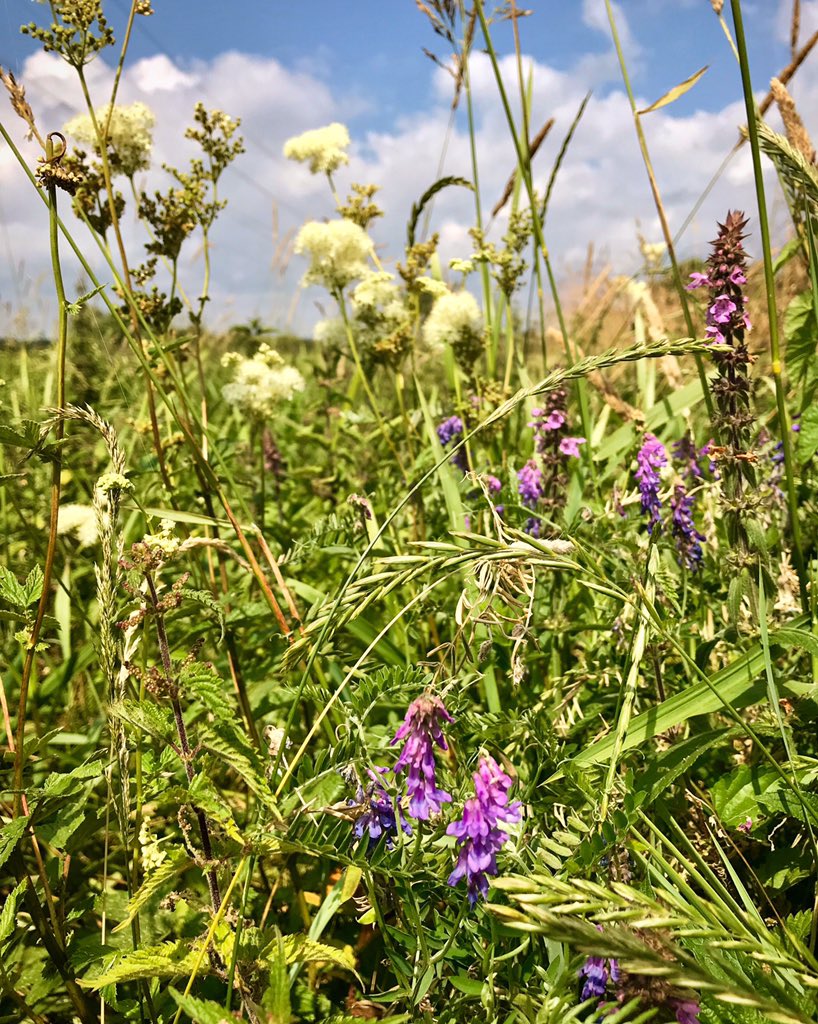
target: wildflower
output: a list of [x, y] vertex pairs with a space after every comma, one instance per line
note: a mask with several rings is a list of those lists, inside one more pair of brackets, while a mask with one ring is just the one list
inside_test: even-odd
[[448, 749], [440, 723], [453, 721], [441, 700], [433, 695], [425, 694], [410, 704], [403, 722], [392, 741], [392, 746], [401, 740], [405, 740], [401, 753], [393, 769], [396, 774], [408, 767], [407, 788], [409, 796], [409, 814], [416, 819], [426, 820], [433, 814], [439, 813], [442, 804], [452, 800], [450, 793], [437, 788], [434, 744], [444, 751]]
[[486, 474], [483, 478], [490, 493], [498, 494], [502, 489], [502, 482], [495, 476], [491, 474]]
[[350, 142], [348, 130], [342, 123], [334, 122], [327, 126], [305, 132], [298, 136], [288, 139], [284, 146], [283, 153], [286, 158], [301, 162], [309, 162], [309, 168], [312, 173], [332, 173], [342, 165], [348, 164], [349, 158], [345, 151]]
[[448, 286], [442, 281], [438, 279], [423, 275], [416, 278], [416, 284], [426, 293], [434, 299], [450, 295]]
[[697, 530], [692, 516], [693, 497], [688, 493], [683, 485], [677, 484], [674, 489], [671, 506], [672, 531], [676, 545], [679, 563], [684, 567], [695, 572], [700, 566], [702, 559], [702, 553], [701, 542], [706, 539]]
[[381, 306], [386, 306], [397, 300], [400, 294], [393, 275], [386, 272], [368, 272], [352, 292], [352, 305], [357, 308], [367, 308]]
[[748, 816], [744, 822], [740, 823], [737, 827], [738, 831], [748, 834], [751, 831], [753, 823], [752, 818]]
[[737, 308], [736, 303], [732, 301], [728, 295], [718, 295], [709, 309], [708, 313], [713, 323], [720, 324], [726, 324], [730, 323], [732, 315]]
[[59, 507], [57, 532], [61, 535], [70, 534], [74, 536], [80, 548], [90, 547], [96, 544], [98, 539], [98, 530], [96, 514], [91, 506], [79, 504], [66, 504]]
[[559, 450], [562, 454], [568, 457], [579, 457], [580, 453], [579, 446], [586, 443], [586, 439], [582, 437], [565, 437], [560, 441]]
[[659, 495], [660, 479], [659, 470], [667, 465], [667, 457], [664, 446], [653, 434], [647, 433], [637, 456], [637, 470], [635, 475], [639, 486], [642, 512], [649, 514], [648, 532], [652, 533], [653, 529], [660, 520], [661, 501]]
[[488, 889], [488, 876], [497, 874], [496, 855], [508, 839], [508, 834], [498, 826], [499, 822], [516, 822], [520, 820], [520, 802], [508, 804], [508, 794], [513, 781], [489, 755], [480, 759], [477, 772], [473, 775], [475, 795], [466, 801], [461, 819], [448, 826], [447, 833], [456, 837], [460, 846], [456, 865], [448, 880], [448, 885], [455, 886], [462, 878], [466, 877], [469, 903], [474, 906], [480, 895], [486, 896]]
[[707, 274], [699, 272], [694, 272], [690, 274], [690, 283], [686, 286], [686, 290], [691, 291], [704, 286], [710, 286], [710, 280]]
[[321, 284], [332, 292], [338, 291], [357, 278], [362, 278], [368, 273], [367, 258], [374, 253], [373, 243], [364, 230], [358, 225], [346, 219], [337, 219], [325, 223], [310, 221], [301, 228], [294, 245], [294, 252], [308, 256], [311, 262], [303, 280], [304, 284]]
[[518, 490], [522, 503], [531, 509], [535, 508], [542, 494], [541, 484], [542, 478], [542, 472], [532, 458], [518, 472]]
[[[136, 102], [129, 105], [115, 105], [109, 121], [110, 104], [106, 104], [95, 111], [95, 118], [100, 131], [104, 131], [107, 123], [108, 127], [107, 136], [108, 144], [114, 155], [114, 169], [131, 178], [137, 171], [148, 169], [150, 162], [150, 153], [152, 146], [152, 133], [155, 122], [155, 115], [143, 102]], [[64, 131], [78, 141], [92, 144], [99, 152], [97, 132], [90, 115], [79, 115], [65, 124]]]
[[424, 324], [423, 333], [426, 344], [433, 348], [448, 343], [454, 347], [463, 347], [470, 348], [481, 343], [483, 324], [481, 311], [474, 297], [467, 290], [454, 293], [448, 292], [437, 298]]
[[593, 998], [601, 998], [605, 995], [609, 980], [615, 982], [619, 981], [621, 975], [617, 959], [589, 956], [579, 971], [579, 976], [584, 979], [581, 995], [582, 1000]]
[[700, 1024], [698, 1015], [700, 1011], [699, 1004], [692, 1000], [671, 1000], [671, 1006], [674, 1010], [678, 1024]]
[[355, 805], [362, 809], [354, 824], [353, 833], [356, 839], [362, 838], [368, 832], [368, 851], [372, 850], [380, 838], [384, 835], [386, 848], [391, 851], [394, 847], [394, 840], [398, 833], [398, 824], [407, 835], [412, 835], [412, 828], [406, 820], [400, 807], [396, 808], [391, 798], [380, 780], [379, 775], [387, 772], [388, 768], [378, 768], [368, 773], [372, 781], [366, 788], [359, 786], [355, 798], [348, 801], [349, 805]]
[[[439, 424], [436, 431], [441, 444], [445, 448], [450, 444], [456, 444], [462, 436], [464, 431], [464, 424], [460, 417], [453, 415]], [[464, 472], [468, 469], [465, 450], [461, 449], [452, 456], [451, 463]]]
[[234, 379], [222, 388], [222, 396], [228, 404], [236, 406], [246, 413], [263, 418], [271, 417], [277, 412], [283, 402], [290, 401], [295, 392], [304, 390], [305, 382], [299, 371], [293, 367], [285, 364], [280, 355], [263, 342], [253, 358], [246, 358], [235, 352], [227, 353], [222, 359], [222, 366], [234, 366]]
[[709, 443], [697, 451], [691, 435], [687, 433], [671, 445], [673, 459], [682, 464], [681, 473], [688, 483], [694, 483], [702, 479], [702, 470], [698, 460], [708, 455], [710, 448]]

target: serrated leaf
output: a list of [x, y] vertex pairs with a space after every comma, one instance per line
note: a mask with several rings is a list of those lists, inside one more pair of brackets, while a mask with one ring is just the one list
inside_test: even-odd
[[213, 611], [217, 618], [220, 629], [220, 642], [224, 636], [224, 614], [223, 609], [219, 602], [215, 600], [211, 593], [202, 590], [187, 588], [182, 588], [180, 592], [181, 596]]
[[235, 724], [237, 720], [237, 713], [228, 695], [230, 691], [212, 665], [202, 662], [194, 662], [183, 667], [179, 678], [181, 690], [186, 694], [195, 698], [217, 721]]
[[[190, 1018], [193, 1024], [227, 1024], [231, 1019], [232, 1015], [227, 1013], [222, 1005], [211, 1000], [202, 999], [181, 993], [171, 987], [167, 990], [176, 1003]], [[288, 1024], [287, 1020], [282, 1024]]]
[[800, 420], [800, 428], [796, 444], [796, 452], [799, 463], [803, 465], [813, 457], [818, 449], [818, 404], [813, 403], [803, 410]]
[[29, 606], [37, 602], [41, 597], [44, 578], [43, 571], [39, 565], [35, 565], [31, 570], [23, 583], [22, 588], [24, 593], [25, 605]]
[[41, 798], [51, 798], [72, 795], [82, 792], [85, 785], [90, 779], [101, 779], [105, 767], [104, 762], [98, 760], [79, 765], [68, 773], [52, 773], [46, 779], [41, 791]]
[[28, 816], [19, 816], [0, 828], [0, 866], [3, 865], [14, 850], [27, 827], [29, 819]]
[[7, 567], [0, 565], [0, 599], [11, 605], [24, 610], [28, 604], [26, 597], [26, 592], [20, 584], [15, 576]]
[[813, 655], [818, 656], [818, 636], [801, 629], [783, 627], [775, 630], [775, 643], [785, 648], [796, 647], [800, 648]]
[[164, 742], [172, 741], [175, 737], [174, 726], [170, 711], [164, 711], [151, 702], [147, 701], [124, 700], [113, 703], [108, 707], [111, 715], [135, 728], [148, 734]]
[[13, 933], [15, 929], [17, 905], [25, 889], [27, 882], [24, 878], [12, 891], [5, 899], [0, 916], [0, 947]]
[[759, 795], [781, 781], [774, 769], [743, 765], [732, 772], [716, 781], [712, 786], [710, 792], [715, 809], [724, 824], [729, 827], [735, 827], [749, 818], [758, 818]]
[[268, 984], [262, 1000], [262, 1005], [269, 1015], [269, 1024], [289, 1024], [292, 1014], [290, 995], [290, 985], [287, 968], [288, 964], [284, 943], [281, 935], [277, 933], [275, 943], [267, 949], [266, 959], [269, 964]]
[[141, 910], [166, 884], [180, 875], [194, 865], [193, 861], [183, 853], [179, 853], [174, 857], [166, 858], [143, 882], [140, 888], [128, 902], [127, 917], [112, 930], [116, 933], [128, 926]]
[[674, 87], [664, 94], [652, 104], [648, 107], [637, 112], [640, 116], [654, 111], [670, 104], [685, 94], [692, 89], [707, 71], [709, 66], [705, 66], [681, 83]]
[[785, 356], [788, 375], [794, 380], [802, 378], [815, 354], [817, 337], [816, 331], [816, 320], [812, 292], [804, 291], [792, 299], [787, 307], [784, 318], [784, 333], [786, 341]]
[[158, 978], [170, 978], [191, 973], [195, 968], [198, 958], [198, 950], [183, 940], [166, 942], [117, 955], [109, 966], [93, 979], [79, 979], [79, 984], [87, 988], [98, 989], [108, 985], [143, 979]]

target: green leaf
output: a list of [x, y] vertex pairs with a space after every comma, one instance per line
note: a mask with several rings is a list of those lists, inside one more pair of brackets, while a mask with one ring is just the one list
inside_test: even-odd
[[759, 815], [759, 795], [771, 787], [780, 784], [780, 778], [774, 770], [758, 766], [743, 765], [732, 772], [716, 781], [711, 788], [710, 793], [716, 811], [724, 824], [729, 827], [735, 827], [749, 818], [756, 819]]
[[811, 291], [805, 291], [794, 297], [787, 307], [784, 318], [784, 333], [786, 341], [785, 358], [788, 375], [794, 380], [804, 376], [815, 353], [816, 345], [816, 320]]
[[199, 604], [215, 613], [220, 629], [220, 635], [219, 640], [221, 641], [224, 636], [224, 614], [223, 609], [219, 602], [215, 600], [211, 593], [202, 590], [187, 588], [182, 588], [180, 592], [182, 597]]
[[123, 721], [134, 728], [144, 732], [164, 742], [173, 741], [175, 737], [174, 726], [171, 711], [161, 709], [149, 701], [143, 701], [123, 700], [110, 705], [109, 710], [111, 715]]
[[29, 820], [28, 816], [19, 816], [0, 828], [0, 866], [3, 865], [14, 850], [21, 837], [25, 831]]
[[800, 237], [796, 236], [789, 241], [784, 245], [773, 263], [773, 272], [776, 276], [780, 270], [798, 253], [802, 246], [802, 241]]
[[637, 112], [640, 116], [661, 108], [670, 104], [685, 94], [696, 85], [706, 72], [709, 66], [705, 66], [698, 71], [676, 86], [672, 88], [649, 106]]
[[[738, 709], [752, 705], [766, 696], [766, 682], [758, 677], [764, 670], [764, 655], [760, 644], [754, 644], [749, 650], [723, 669], [709, 677], [716, 693], [703, 681], [688, 687], [631, 720], [628, 733], [623, 743], [623, 751], [638, 746], [695, 716], [714, 712], [723, 709], [723, 703], [718, 694]], [[596, 763], [610, 757], [615, 738], [610, 734], [598, 740], [582, 750], [573, 760], [578, 764]], [[800, 696], [812, 689], [811, 685], [788, 680], [781, 683], [782, 694]], [[806, 617], [800, 615], [786, 631], [784, 636], [807, 622]], [[769, 641], [771, 646], [779, 646], [778, 631], [770, 632]]]
[[96, 760], [78, 766], [68, 773], [52, 773], [46, 779], [41, 791], [41, 798], [47, 798], [62, 797], [81, 793], [89, 779], [98, 779], [102, 777], [105, 765], [101, 760]]
[[484, 981], [461, 974], [447, 979], [452, 986], [457, 990], [467, 995], [478, 998], [482, 995]]
[[813, 457], [818, 449], [818, 404], [812, 403], [802, 413], [800, 420], [800, 430], [797, 437], [796, 448], [796, 454], [799, 462], [802, 466]]
[[[183, 940], [165, 942], [155, 946], [145, 946], [140, 949], [117, 955], [107, 968], [94, 978], [79, 980], [79, 984], [87, 988], [98, 989], [108, 985], [142, 979], [161, 978], [170, 978], [191, 973], [194, 969], [198, 956], [198, 950]], [[200, 970], [206, 966], [206, 958]]]
[[724, 739], [731, 730], [721, 729], [695, 735], [674, 744], [651, 762], [644, 772], [636, 776], [635, 785], [637, 790], [646, 793], [646, 800], [651, 803], [681, 775], [687, 772], [700, 756], [720, 740]]
[[785, 648], [798, 647], [810, 654], [818, 656], [818, 637], [811, 633], [801, 629], [784, 627], [775, 631], [775, 643]]
[[5, 899], [0, 916], [0, 946], [14, 933], [16, 922], [16, 912], [18, 903], [26, 887], [27, 880], [23, 879], [12, 891]]
[[[211, 1000], [202, 999], [179, 992], [171, 987], [167, 990], [176, 1003], [190, 1018], [193, 1024], [227, 1024], [231, 1018], [222, 1005]], [[288, 1020], [281, 1023], [288, 1024]]]
[[183, 853], [179, 852], [175, 857], [167, 858], [149, 875], [145, 879], [139, 889], [128, 902], [127, 917], [112, 930], [116, 932], [126, 928], [145, 905], [169, 882], [194, 865], [193, 861]]
[[29, 573], [24, 582], [22, 588], [24, 594], [25, 606], [28, 606], [38, 602], [41, 596], [44, 577], [43, 571], [39, 565], [35, 565]]
[[23, 609], [27, 607], [29, 603], [27, 599], [26, 591], [19, 583], [15, 576], [7, 567], [0, 565], [0, 598], [7, 603], [18, 608]]
[[262, 1005], [269, 1015], [269, 1024], [289, 1024], [292, 1014], [290, 995], [290, 983], [287, 970], [288, 962], [283, 940], [278, 933], [272, 949], [268, 948], [266, 959], [270, 966], [267, 988], [262, 999]]

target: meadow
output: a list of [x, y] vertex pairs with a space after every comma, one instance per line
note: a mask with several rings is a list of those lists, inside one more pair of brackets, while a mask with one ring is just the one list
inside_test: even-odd
[[[814, 149], [788, 88], [818, 37], [798, 48], [763, 105], [755, 102], [739, 0], [711, 4], [735, 53], [736, 94], [746, 101], [736, 136], [753, 161], [756, 207], [725, 210], [698, 259], [679, 261], [643, 127], [651, 112], [637, 110], [611, 4], [604, 0], [663, 237], [644, 246], [638, 275], [589, 277], [566, 298], [545, 223], [584, 104], [564, 133], [546, 190], [536, 190], [531, 161], [549, 128], [536, 132], [521, 58], [515, 95], [500, 72], [492, 32], [511, 17], [519, 58], [527, 22], [515, 4], [418, 2], [452, 68], [453, 103], [471, 116], [470, 56], [479, 48], [490, 58], [518, 164], [491, 217], [473, 174], [434, 180], [421, 167], [402, 252], [379, 253], [369, 232], [381, 214], [377, 181], [338, 191], [351, 140], [345, 124], [305, 125], [284, 151], [325, 183], [337, 214], [302, 225], [293, 248], [306, 283], [323, 288], [327, 312], [310, 339], [271, 330], [258, 320], [215, 331], [206, 314], [219, 263], [207, 245], [217, 219], [231, 217], [218, 183], [243, 152], [241, 123], [229, 112], [196, 105], [186, 134], [199, 155], [169, 170], [166, 191], [141, 192], [138, 180], [151, 161], [152, 111], [110, 96], [91, 96], [86, 68], [98, 56], [123, 69], [133, 21], [152, 14], [150, 0], [132, 0], [126, 35], [115, 40], [100, 0], [53, 0], [24, 31], [76, 71], [88, 107], [57, 131], [40, 124], [20, 80], [0, 70], [8, 100], [0, 133], [48, 210], [55, 335], [39, 346], [8, 342], [0, 351], [0, 708], [0, 1024], [387, 1022], [798, 1024], [818, 1021], [818, 403], [818, 168]], [[435, 230], [434, 199], [452, 188], [474, 197], [470, 248], [444, 262]], [[791, 220], [783, 248], [770, 239], [764, 169], [774, 167]], [[20, 118], [43, 151], [32, 167], [16, 148], [7, 118]], [[78, 296], [62, 270], [68, 251], [82, 262], [88, 285]], [[186, 280], [180, 254], [202, 245], [201, 280]], [[140, 246], [122, 236], [126, 210], [143, 226]], [[657, 109], [696, 89], [696, 75], [659, 99]], [[783, 134], [764, 119], [777, 110]]]

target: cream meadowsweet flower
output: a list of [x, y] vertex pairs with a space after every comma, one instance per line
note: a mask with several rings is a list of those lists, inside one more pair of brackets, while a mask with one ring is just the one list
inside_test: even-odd
[[321, 284], [332, 292], [344, 287], [356, 278], [362, 278], [368, 274], [367, 258], [375, 253], [372, 241], [360, 226], [346, 219], [338, 219], [327, 222], [311, 221], [304, 225], [296, 238], [294, 252], [309, 256], [311, 263], [303, 280], [303, 284]]
[[317, 343], [325, 345], [329, 348], [339, 348], [347, 343], [346, 327], [342, 317], [335, 317], [321, 320], [317, 322], [313, 330], [313, 340]]
[[421, 287], [423, 291], [430, 295], [435, 299], [437, 299], [450, 294], [448, 286], [442, 280], [428, 276], [421, 276], [416, 279], [416, 284]]
[[394, 282], [394, 275], [384, 271], [367, 273], [353, 291], [351, 296], [353, 307], [360, 308], [386, 306], [398, 300], [400, 294], [398, 286]]
[[341, 165], [348, 164], [349, 158], [345, 151], [350, 142], [348, 130], [343, 124], [335, 122], [324, 127], [308, 131], [290, 139], [285, 143], [283, 151], [285, 157], [300, 162], [309, 162], [309, 168], [312, 173], [331, 173]]
[[257, 352], [251, 359], [234, 352], [225, 354], [222, 359], [222, 366], [234, 368], [234, 379], [222, 388], [222, 396], [228, 404], [233, 405], [252, 415], [264, 418], [273, 416], [283, 402], [290, 401], [295, 392], [304, 390], [305, 383], [304, 378], [296, 368], [286, 364], [279, 354], [263, 342]]
[[436, 347], [446, 343], [453, 345], [467, 343], [478, 340], [482, 333], [483, 323], [481, 311], [474, 297], [467, 290], [454, 293], [447, 293], [437, 298], [424, 324], [423, 332], [426, 343], [431, 347]]
[[98, 539], [98, 532], [96, 514], [91, 506], [79, 504], [68, 504], [59, 506], [57, 531], [59, 535], [72, 534], [78, 542], [80, 548], [90, 547], [96, 544]]
[[[109, 144], [118, 158], [121, 172], [129, 177], [138, 171], [149, 168], [153, 129], [156, 119], [152, 111], [142, 101], [127, 105], [118, 105], [114, 107], [108, 130]], [[76, 140], [96, 146], [97, 136], [90, 115], [79, 115], [65, 124], [64, 131]], [[104, 105], [94, 112], [101, 131], [105, 127], [111, 105]]]

